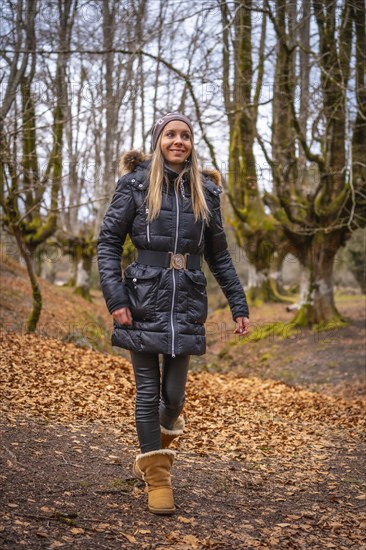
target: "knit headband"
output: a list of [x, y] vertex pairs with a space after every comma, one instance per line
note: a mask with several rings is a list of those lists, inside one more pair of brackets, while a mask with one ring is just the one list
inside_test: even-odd
[[191, 121], [183, 114], [178, 112], [173, 112], [165, 115], [156, 122], [153, 127], [152, 132], [152, 151], [154, 151], [159, 137], [164, 127], [170, 122], [174, 120], [178, 120], [183, 122], [187, 124], [190, 129], [191, 133], [192, 143], [194, 135], [193, 128]]

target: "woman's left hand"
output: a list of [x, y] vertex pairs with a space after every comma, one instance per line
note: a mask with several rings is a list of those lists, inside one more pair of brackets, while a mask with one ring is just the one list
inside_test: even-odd
[[246, 317], [239, 317], [234, 320], [237, 324], [235, 331], [234, 329], [234, 334], [239, 334], [240, 336], [244, 336], [248, 334], [249, 332], [249, 319]]

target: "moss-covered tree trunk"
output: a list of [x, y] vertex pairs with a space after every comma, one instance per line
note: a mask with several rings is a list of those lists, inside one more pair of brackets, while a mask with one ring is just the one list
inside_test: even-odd
[[300, 309], [292, 322], [296, 325], [301, 326], [308, 326], [319, 325], [323, 328], [333, 328], [334, 324], [345, 321], [335, 307], [334, 294], [333, 273], [335, 256], [340, 246], [341, 233], [336, 233], [325, 235], [318, 233], [316, 237], [312, 239], [303, 247], [300, 261], [302, 269], [302, 286], [300, 296]]
[[[356, 169], [349, 171], [350, 157], [347, 153], [347, 100], [351, 53], [354, 40], [353, 28], [355, 7], [349, 0], [343, 0], [340, 12], [336, 12], [334, 4], [323, 0], [313, 0], [313, 13], [319, 33], [319, 53], [314, 58], [320, 74], [320, 97], [314, 105], [318, 111], [315, 121], [323, 120], [322, 127], [319, 131], [321, 145], [320, 152], [314, 152], [309, 141], [309, 125], [296, 106], [296, 85], [299, 81], [306, 87], [308, 81], [308, 63], [302, 61], [298, 69], [296, 64], [297, 44], [294, 32], [297, 14], [293, 4], [287, 0], [276, 0], [276, 13], [272, 13], [272, 3], [265, 2], [277, 35], [272, 136], [272, 157], [269, 161], [273, 169], [276, 197], [272, 203], [274, 216], [281, 224], [302, 266], [305, 281], [301, 289], [300, 309], [293, 322], [302, 326], [329, 325], [343, 321], [334, 303], [333, 286], [333, 265], [335, 255], [357, 224], [365, 224], [366, 218], [361, 214], [362, 206], [360, 200], [355, 200], [359, 191], [361, 200], [365, 192], [365, 178]], [[306, 93], [301, 105], [306, 113], [311, 97], [307, 89], [301, 88], [301, 94]], [[364, 44], [364, 31], [360, 31], [356, 37], [356, 52], [360, 50], [357, 43]], [[309, 23], [302, 25], [302, 35], [309, 33]], [[360, 131], [357, 142], [366, 146], [365, 139]], [[359, 157], [355, 163], [356, 146], [353, 155], [353, 164], [363, 164]], [[365, 10], [356, 10], [359, 17], [365, 19]], [[311, 170], [315, 170], [313, 184], [309, 186]], [[358, 63], [364, 62], [364, 57], [359, 55]], [[362, 79], [361, 88], [365, 85]]]
[[[252, 55], [252, 1], [248, 0], [234, 3], [235, 13], [229, 13], [231, 3], [225, 2], [220, 3], [223, 27], [223, 58], [224, 96], [229, 125], [229, 166], [227, 180], [229, 199], [235, 216], [229, 221], [233, 228], [238, 246], [246, 251], [250, 266], [250, 272], [248, 290], [248, 299], [252, 302], [281, 300], [280, 296], [274, 292], [274, 285], [270, 275], [271, 267], [271, 257], [276, 249], [276, 244], [284, 239], [281, 226], [272, 215], [266, 213], [258, 187], [254, 146], [259, 99], [262, 85], [264, 62], [264, 51], [266, 31], [266, 16], [263, 15], [259, 53], [259, 65], [256, 84], [254, 80], [254, 75]], [[233, 48], [230, 44], [229, 21], [233, 15]], [[233, 81], [230, 87], [231, 78], [230, 74], [231, 52], [234, 64]]]
[[93, 236], [93, 228], [90, 226], [79, 229], [78, 234], [73, 236], [60, 230], [56, 234], [57, 243], [61, 248], [64, 255], [68, 255], [71, 263], [68, 281], [66, 282], [66, 286], [74, 288], [74, 292], [91, 302], [90, 287], [91, 289], [91, 279], [93, 260], [96, 254], [96, 240]]
[[81, 296], [88, 301], [92, 301], [90, 290], [91, 286], [90, 282], [91, 278], [92, 262], [92, 258], [83, 254], [79, 259], [77, 266], [77, 275], [75, 293]]
[[366, 224], [365, 214], [366, 208], [366, 137], [366, 19], [365, 0], [353, 0], [352, 5], [356, 36], [356, 46], [355, 50], [356, 64], [356, 99], [357, 111], [352, 139], [352, 171], [354, 187], [354, 198], [361, 212], [362, 218], [357, 220], [359, 227], [364, 227]]
[[[19, 88], [22, 100], [21, 110], [22, 124], [19, 130], [21, 137], [21, 159], [18, 158], [18, 150], [14, 145], [14, 136], [6, 136], [3, 127], [3, 117], [1, 116], [0, 132], [2, 167], [0, 200], [4, 213], [3, 222], [15, 237], [28, 271], [33, 295], [33, 308], [27, 323], [28, 331], [35, 331], [40, 316], [42, 305], [41, 291], [37, 279], [34, 263], [37, 248], [49, 238], [56, 230], [58, 202], [62, 173], [62, 158], [64, 119], [66, 96], [66, 67], [70, 45], [72, 25], [77, 4], [71, 0], [58, 4], [59, 14], [58, 43], [59, 49], [56, 61], [56, 74], [54, 84], [56, 95], [54, 101], [51, 149], [42, 178], [38, 171], [39, 161], [37, 147], [37, 117], [32, 90], [36, 59], [36, 38], [34, 25], [28, 26], [24, 46], [31, 52], [31, 64], [25, 66], [20, 76], [7, 89], [9, 96], [5, 98], [5, 102], [10, 104]], [[27, 15], [29, 18], [35, 9], [36, 2], [29, 2]], [[48, 206], [48, 215], [43, 214], [41, 209], [42, 203]], [[19, 113], [15, 112], [11, 116], [17, 117]], [[20, 45], [23, 36], [19, 35]], [[22, 172], [18, 171], [21, 164]], [[18, 128], [16, 120], [14, 127]]]
[[277, 292], [276, 281], [271, 272], [265, 268], [257, 271], [254, 265], [250, 263], [248, 270], [249, 275], [248, 280], [248, 284], [247, 297], [250, 304], [259, 305], [263, 302], [289, 302], [286, 297], [282, 296]]
[[71, 287], [75, 287], [76, 285], [77, 280], [78, 264], [78, 259], [75, 253], [71, 253], [73, 254], [69, 254], [70, 262], [70, 270], [68, 276], [67, 283], [66, 281], [66, 286]]
[[274, 296], [273, 301], [288, 303], [294, 302], [290, 298], [286, 296], [283, 284], [282, 271], [284, 261], [290, 249], [286, 244], [277, 250], [276, 249], [271, 257], [270, 271], [269, 275], [270, 281], [270, 285]]
[[93, 263], [93, 259], [96, 254], [96, 243], [91, 235], [84, 235], [82, 239], [78, 239], [75, 243], [77, 263], [77, 275], [76, 280], [75, 293], [81, 296], [86, 300], [91, 301], [91, 296], [90, 292], [91, 284], [91, 276]]
[[13, 233], [16, 239], [18, 247], [22, 257], [25, 262], [32, 290], [32, 309], [30, 314], [27, 319], [26, 326], [27, 332], [35, 332], [41, 314], [42, 306], [42, 298], [41, 289], [36, 275], [34, 263], [34, 256], [30, 254], [23, 239], [22, 233], [17, 228], [13, 226]]

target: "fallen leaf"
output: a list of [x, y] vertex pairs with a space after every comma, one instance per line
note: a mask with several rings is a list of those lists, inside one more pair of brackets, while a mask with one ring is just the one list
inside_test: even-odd
[[64, 546], [64, 543], [63, 543], [59, 541], [54, 541], [50, 544], [50, 548], [59, 548]]
[[70, 532], [74, 535], [84, 534], [85, 533], [84, 529], [75, 527], [72, 527], [70, 530]]
[[127, 533], [120, 531], [119, 533], [123, 536], [130, 542], [136, 544], [137, 544], [137, 542], [136, 538], [132, 535], [130, 535]]
[[199, 546], [200, 542], [198, 538], [192, 535], [187, 535], [182, 538], [182, 542], [189, 544], [190, 544], [193, 549], [199, 548]]
[[193, 518], [188, 518], [181, 516], [177, 516], [177, 520], [183, 522], [181, 523], [189, 524], [193, 524], [197, 521]]

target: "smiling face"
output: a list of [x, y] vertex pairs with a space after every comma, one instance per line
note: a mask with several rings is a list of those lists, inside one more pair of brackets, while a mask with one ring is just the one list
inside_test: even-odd
[[190, 129], [186, 123], [177, 120], [169, 122], [164, 128], [163, 130], [160, 144], [162, 153], [168, 166], [174, 170], [179, 172], [183, 169], [185, 160], [189, 157], [192, 151], [192, 138]]

